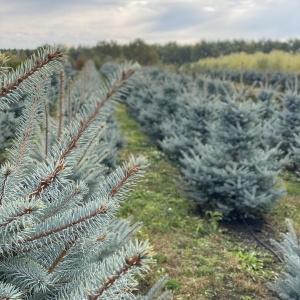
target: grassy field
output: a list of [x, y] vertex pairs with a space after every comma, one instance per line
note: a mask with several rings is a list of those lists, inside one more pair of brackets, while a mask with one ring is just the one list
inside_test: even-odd
[[300, 54], [294, 54], [286, 52], [280, 51], [273, 51], [267, 54], [260, 52], [253, 54], [247, 54], [243, 52], [235, 53], [228, 55], [215, 58], [210, 58], [202, 59], [195, 63], [191, 63], [188, 68], [195, 70], [200, 69], [204, 70], [209, 68], [223, 70], [245, 70], [243, 69], [259, 71], [273, 70], [285, 72], [300, 72]]
[[[144, 177], [127, 199], [119, 213], [120, 217], [133, 216], [134, 221], [143, 221], [143, 226], [138, 233], [139, 238], [148, 239], [153, 246], [157, 263], [152, 267], [152, 271], [141, 283], [141, 289], [146, 289], [150, 286], [163, 274], [169, 274], [168, 288], [173, 290], [173, 299], [229, 299], [233, 300], [268, 299], [279, 299], [269, 289], [268, 284], [274, 281], [282, 267], [277, 258], [260, 245], [249, 232], [243, 223], [230, 224], [222, 221], [220, 215], [209, 212], [205, 214], [199, 211], [194, 202], [187, 199], [182, 196], [179, 189], [179, 169], [169, 163], [164, 154], [158, 150], [140, 130], [138, 124], [127, 116], [125, 105], [119, 105], [115, 115], [119, 123], [126, 145], [120, 153], [120, 160], [127, 159], [130, 154], [146, 156], [150, 164]], [[269, 244], [270, 238], [280, 239], [280, 232], [285, 231], [285, 218], [290, 217], [299, 224], [300, 218], [300, 189], [297, 182], [292, 182], [290, 176], [286, 174], [282, 183], [287, 189], [288, 194], [283, 198], [279, 200], [274, 210], [263, 218], [250, 224], [253, 231], [264, 241]]]

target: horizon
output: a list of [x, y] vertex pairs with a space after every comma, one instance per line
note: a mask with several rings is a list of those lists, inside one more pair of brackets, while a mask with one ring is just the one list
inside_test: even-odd
[[[178, 41], [172, 40], [161, 43], [149, 43], [141, 38], [138, 37], [133, 40], [131, 40], [127, 42], [121, 43], [117, 41], [113, 40], [101, 40], [97, 41], [94, 45], [85, 45], [81, 44], [77, 45], [71, 45], [59, 43], [48, 44], [46, 43], [36, 46], [38, 47], [32, 48], [6, 48], [4, 47], [0, 48], [0, 50], [35, 50], [38, 48], [45, 46], [61, 46], [66, 48], [67, 50], [71, 48], [75, 48], [75, 49], [80, 47], [85, 48], [92, 48], [97, 46], [97, 44], [102, 42], [107, 43], [116, 42], [119, 46], [127, 45], [136, 41], [137, 40], [141, 40], [150, 46], [157, 45], [162, 46], [166, 46], [166, 45], [171, 43], [175, 43], [180, 46], [195, 46], [195, 45], [203, 42], [210, 43], [227, 42], [231, 43], [235, 41], [243, 41], [247, 43], [253, 42], [256, 43], [267, 41], [275, 42], [277, 41], [281, 43], [292, 41], [300, 40], [300, 38], [296, 38], [282, 39], [263, 39], [265, 38], [255, 40], [253, 39], [245, 40], [247, 39], [228, 39], [208, 40], [204, 39], [191, 43], [179, 43]], [[275, 49], [271, 51], [279, 51]]]

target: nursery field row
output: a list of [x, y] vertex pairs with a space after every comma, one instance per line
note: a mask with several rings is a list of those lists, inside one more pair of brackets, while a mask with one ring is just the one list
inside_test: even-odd
[[[124, 139], [124, 146], [119, 153], [120, 162], [126, 159], [129, 153], [146, 155], [149, 163], [143, 178], [123, 205], [119, 213], [120, 217], [133, 216], [133, 221], [140, 221], [144, 224], [138, 232], [139, 237], [148, 238], [154, 249], [156, 262], [148, 276], [140, 282], [141, 290], [145, 289], [164, 273], [169, 275], [166, 287], [173, 291], [173, 299], [185, 299], [200, 300], [215, 299], [226, 300], [259, 299], [272, 300], [279, 299], [275, 292], [270, 289], [270, 285], [275, 281], [282, 268], [280, 261], [257, 241], [242, 222], [227, 222], [219, 214], [209, 211], [205, 213], [201, 211], [194, 201], [182, 195], [180, 187], [180, 169], [157, 146], [151, 139], [141, 132], [140, 125], [129, 117], [125, 106], [119, 105], [115, 116], [120, 126], [121, 134]], [[300, 186], [286, 175], [281, 183], [287, 190], [287, 195], [279, 199], [271, 212], [254, 221], [248, 221], [250, 227], [261, 240], [272, 248], [271, 239], [281, 240], [280, 232], [286, 232], [285, 218], [291, 218], [295, 220], [296, 230], [300, 232], [298, 221], [300, 217]]]
[[[265, 218], [266, 215], [271, 214], [277, 201], [284, 196], [284, 188], [277, 182], [284, 172], [290, 172], [295, 179], [298, 175], [300, 140], [300, 97], [296, 89], [289, 90], [279, 97], [276, 91], [268, 86], [256, 90], [254, 99], [248, 91], [243, 89], [237, 90], [230, 82], [197, 77], [192, 79], [184, 75], [168, 73], [153, 69], [148, 70], [144, 69], [141, 73], [141, 79], [126, 99], [129, 115], [140, 123], [141, 128], [168, 156], [171, 161], [180, 167], [181, 179], [181, 190], [185, 196], [195, 201], [200, 210], [219, 213], [223, 219], [233, 222]], [[283, 273], [273, 287], [284, 300], [298, 293], [294, 276], [299, 271], [295, 271], [290, 257], [297, 254], [297, 241], [291, 225], [283, 243], [276, 246], [281, 252], [279, 259], [284, 260], [287, 273]], [[289, 280], [289, 286], [284, 283]]]

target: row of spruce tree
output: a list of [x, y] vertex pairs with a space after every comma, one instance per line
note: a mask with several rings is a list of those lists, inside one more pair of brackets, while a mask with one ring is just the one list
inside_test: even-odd
[[[211, 69], [197, 70], [189, 70], [189, 73], [196, 74], [202, 74], [210, 77], [216, 79], [226, 80], [237, 83], [242, 83], [250, 86], [256, 82], [262, 82], [268, 85], [274, 86], [279, 91], [283, 92], [291, 86], [295, 80], [295, 76], [299, 76], [299, 74], [290, 73], [286, 73], [278, 71], [273, 70], [267, 71], [246, 70], [241, 69], [240, 71], [232, 70]], [[185, 69], [188, 71], [188, 68]], [[299, 92], [299, 86], [298, 89]]]
[[[6, 73], [1, 64], [6, 58], [0, 54], [0, 106], [1, 116], [7, 114], [12, 107], [22, 106], [14, 136], [10, 142], [5, 162], [0, 166], [0, 299], [40, 300], [45, 299], [69, 300], [124, 299], [166, 299], [168, 292], [160, 293], [167, 278], [163, 278], [145, 295], [139, 295], [137, 291], [137, 276], [149, 270], [149, 265], [152, 261], [151, 250], [147, 242], [140, 242], [133, 237], [140, 224], [131, 224], [129, 220], [120, 220], [115, 217], [116, 212], [128, 193], [142, 174], [147, 163], [144, 159], [131, 157], [127, 162], [113, 170], [116, 159], [116, 152], [121, 140], [116, 133], [116, 125], [112, 118], [114, 103], [124, 97], [133, 86], [137, 66], [132, 63], [116, 69], [105, 82], [91, 63], [87, 64], [81, 73], [69, 79], [68, 67], [62, 67], [66, 60], [61, 49], [49, 47], [43, 48], [13, 71]], [[52, 91], [58, 86], [58, 91]]]
[[[158, 70], [144, 68], [140, 73], [140, 80], [127, 98], [128, 113], [140, 123], [141, 127], [181, 169], [183, 191], [203, 208], [220, 212], [226, 219], [249, 218], [257, 218], [271, 209], [274, 202], [285, 193], [276, 183], [281, 170], [288, 169], [298, 174], [300, 159], [300, 99], [297, 80], [282, 94], [268, 84], [261, 84], [259, 88], [246, 89], [242, 86], [236, 89], [231, 82], [211, 79], [207, 77], [198, 76], [194, 79], [182, 74], [173, 74]], [[277, 245], [285, 257], [285, 271], [273, 286], [282, 299], [300, 299], [300, 248], [294, 231], [291, 225], [283, 243]]]

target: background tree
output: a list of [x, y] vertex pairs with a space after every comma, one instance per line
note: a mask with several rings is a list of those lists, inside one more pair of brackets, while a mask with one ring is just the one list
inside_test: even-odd
[[124, 57], [128, 60], [134, 60], [138, 61], [141, 65], [152, 65], [157, 63], [159, 59], [158, 55], [154, 48], [147, 44], [141, 39], [136, 39], [136, 40], [132, 42], [127, 45], [124, 45], [123, 50]]

